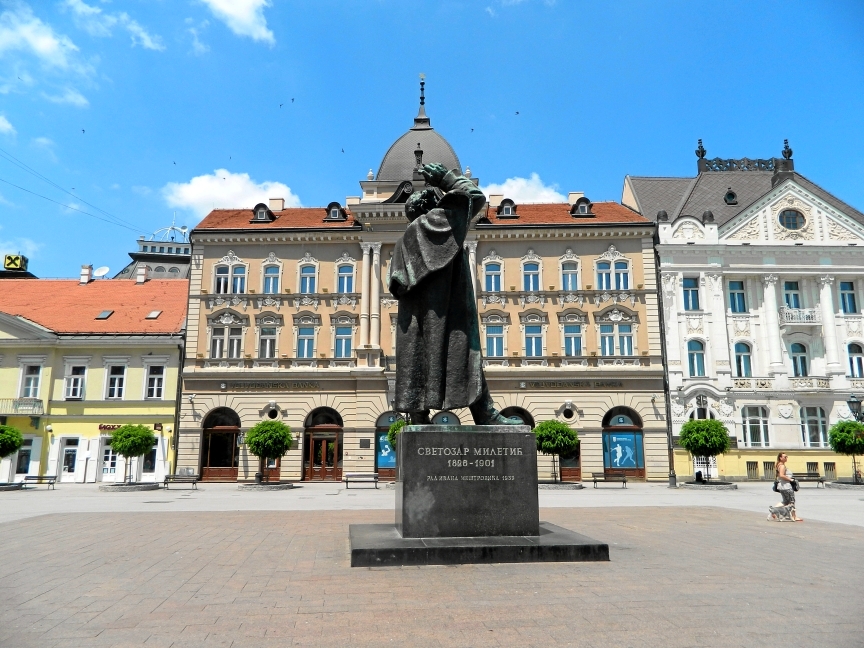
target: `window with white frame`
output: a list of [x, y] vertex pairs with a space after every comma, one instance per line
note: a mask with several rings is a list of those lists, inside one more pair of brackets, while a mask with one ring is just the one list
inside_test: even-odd
[[246, 285], [246, 270], [245, 266], [239, 265], [232, 266], [232, 293], [237, 294], [244, 294]]
[[634, 355], [633, 350], [633, 327], [629, 324], [618, 324], [619, 355], [626, 356], [630, 356]]
[[801, 309], [801, 301], [800, 290], [798, 281], [784, 281], [784, 300], [787, 308], [797, 309]]
[[533, 262], [523, 263], [523, 289], [527, 292], [534, 292], [540, 290], [540, 264]]
[[214, 327], [211, 332], [210, 358], [224, 358], [225, 346], [226, 327]]
[[211, 335], [211, 358], [241, 358], [242, 336], [242, 327], [213, 327]]
[[65, 379], [65, 400], [83, 400], [84, 394], [86, 371], [86, 366], [76, 365], [67, 365]]
[[335, 332], [335, 358], [350, 358], [352, 355], [352, 346], [353, 328], [350, 326], [337, 326]]
[[611, 262], [597, 262], [597, 290], [612, 290], [611, 269]]
[[102, 466], [102, 471], [103, 475], [112, 474], [116, 473], [118, 459], [118, 455], [111, 446], [111, 440], [107, 440], [103, 449]]
[[525, 352], [527, 357], [539, 357], [543, 355], [543, 329], [542, 325], [524, 325], [525, 345]]
[[215, 275], [214, 294], [229, 294], [229, 268], [226, 266], [217, 266], [215, 270]]
[[747, 313], [745, 289], [744, 289], [744, 281], [730, 281], [728, 285], [729, 291], [729, 307], [732, 313]]
[[848, 349], [850, 372], [850, 376], [856, 378], [864, 378], [864, 349], [861, 344], [853, 343], [848, 345], [847, 349]]
[[854, 282], [848, 281], [841, 281], [840, 284], [841, 309], [844, 314], [857, 314], [858, 312], [854, 288]]
[[615, 290], [629, 290], [629, 263], [625, 261], [616, 261], [614, 264], [615, 286]]
[[768, 412], [766, 408], [757, 406], [747, 406], [742, 409], [743, 433], [744, 443], [746, 447], [769, 447]]
[[705, 377], [705, 348], [704, 343], [698, 340], [690, 340], [687, 344], [688, 353], [689, 375], [692, 377]]
[[41, 378], [41, 365], [25, 365], [23, 368], [23, 376], [21, 394], [22, 398], [38, 398]]
[[736, 376], [747, 378], [752, 377], [752, 351], [749, 344], [743, 342], [739, 342], [734, 344], [735, 360]]
[[354, 269], [352, 265], [340, 265], [338, 268], [338, 281], [337, 289], [339, 293], [353, 293], [353, 277]]
[[600, 348], [601, 356], [612, 356], [616, 355], [629, 356], [636, 354], [633, 337], [636, 330], [635, 317], [615, 308], [597, 318]]
[[310, 359], [315, 357], [315, 326], [300, 326], [298, 329], [297, 352], [297, 358], [303, 358]]
[[485, 272], [485, 292], [501, 292], [501, 282], [502, 278], [501, 265], [500, 263], [487, 263], [484, 268]]
[[578, 290], [578, 264], [573, 262], [566, 262], [561, 264], [562, 272], [562, 289], [566, 291], [573, 291]]
[[599, 328], [600, 338], [600, 351], [602, 356], [614, 356], [615, 354], [614, 342], [615, 336], [615, 324], [601, 324]]
[[264, 266], [263, 294], [279, 294], [279, 280], [280, 270], [279, 266], [273, 265]]
[[564, 324], [564, 355], [568, 357], [577, 357], [582, 355], [582, 326], [579, 324]]
[[241, 357], [242, 353], [242, 327], [228, 327], [228, 342], [227, 346], [228, 354], [228, 358], [236, 359]]
[[699, 297], [699, 278], [685, 277], [683, 280], [683, 286], [684, 308], [685, 311], [696, 311], [700, 310]]
[[486, 325], [486, 353], [487, 357], [504, 357], [504, 325]]
[[259, 358], [271, 359], [276, 357], [276, 349], [277, 327], [273, 326], [260, 326], [259, 345]]
[[148, 365], [147, 369], [145, 398], [157, 400], [163, 398], [165, 375], [165, 366], [161, 365]]
[[820, 407], [802, 407], [800, 410], [802, 439], [805, 447], [827, 447], [827, 421], [824, 409]]
[[126, 365], [111, 365], [107, 367], [107, 380], [106, 399], [123, 399], [125, 388]]
[[799, 343], [794, 343], [790, 345], [790, 352], [793, 370], [793, 375], [796, 377], [806, 377], [809, 375], [808, 370], [808, 355], [806, 345]]
[[300, 267], [300, 294], [314, 294], [316, 291], [316, 267], [313, 265], [305, 265]]

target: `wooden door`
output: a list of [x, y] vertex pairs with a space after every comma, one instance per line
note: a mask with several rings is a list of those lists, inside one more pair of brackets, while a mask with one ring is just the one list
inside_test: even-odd
[[279, 482], [281, 473], [281, 458], [269, 459], [267, 463], [269, 464], [264, 467], [262, 473], [262, 481], [267, 482]]
[[341, 481], [342, 471], [342, 436], [340, 428], [339, 432], [329, 430], [306, 432], [306, 447], [304, 455], [304, 479], [312, 481]]
[[202, 442], [202, 456], [201, 481], [209, 481], [224, 482], [237, 480], [239, 460], [239, 447], [237, 442], [240, 429], [234, 428], [214, 428], [208, 430], [204, 430]]

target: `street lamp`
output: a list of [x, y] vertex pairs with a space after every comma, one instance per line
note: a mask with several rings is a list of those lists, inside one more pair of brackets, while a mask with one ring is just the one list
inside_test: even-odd
[[[855, 421], [860, 423], [864, 422], [864, 416], [861, 411], [862, 405], [862, 401], [857, 398], [856, 395], [852, 394], [847, 401], [847, 405]], [[859, 477], [854, 455], [853, 456], [853, 483], [858, 484], [859, 482]]]

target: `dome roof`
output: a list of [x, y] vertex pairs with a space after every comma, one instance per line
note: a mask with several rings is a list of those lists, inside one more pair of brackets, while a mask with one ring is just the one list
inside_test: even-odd
[[457, 169], [461, 174], [461, 165], [451, 145], [431, 127], [431, 123], [425, 112], [425, 101], [421, 86], [420, 110], [414, 121], [414, 126], [391, 145], [384, 157], [378, 171], [376, 180], [398, 182], [412, 179], [416, 164], [414, 152], [418, 146], [423, 152], [423, 163], [440, 163], [448, 169]]

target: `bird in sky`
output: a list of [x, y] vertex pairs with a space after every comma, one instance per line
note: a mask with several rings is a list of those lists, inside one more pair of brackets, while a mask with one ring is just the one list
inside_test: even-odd
[[84, 128], [83, 130], [82, 128], [82, 134], [86, 133], [85, 132]]
[[291, 102], [293, 103], [294, 102], [294, 98], [291, 98]]
[[284, 104], [279, 104], [280, 109]]
[[519, 111], [516, 111], [515, 114], [518, 115], [520, 114]]
[[176, 165], [176, 161], [174, 161], [173, 164]]
[[472, 131], [470, 132], [474, 132], [474, 128], [469, 129]]
[[344, 155], [345, 152], [344, 149], [345, 148], [341, 149], [341, 151]]

